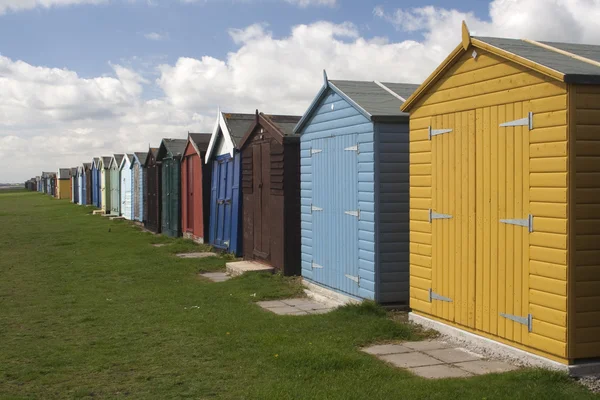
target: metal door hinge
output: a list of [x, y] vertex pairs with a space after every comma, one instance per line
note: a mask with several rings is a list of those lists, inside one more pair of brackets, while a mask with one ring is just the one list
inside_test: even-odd
[[500, 222], [506, 224], [515, 225], [520, 226], [527, 227], [530, 233], [533, 232], [533, 215], [530, 214], [527, 219], [501, 219]]
[[430, 288], [429, 291], [429, 300], [431, 303], [434, 299], [435, 300], [446, 302], [454, 302], [450, 298], [442, 296], [436, 293]]
[[531, 314], [529, 314], [525, 317], [517, 316], [509, 314], [501, 313], [498, 315], [505, 318], [523, 325], [525, 325], [528, 327], [528, 331], [532, 333], [532, 322], [533, 318]]
[[358, 145], [353, 145], [355, 146], [352, 146], [344, 148], [345, 151], [355, 151], [358, 155], [359, 153], [359, 149]]
[[430, 127], [429, 125], [429, 140], [431, 140], [433, 136], [435, 136], [447, 133], [450, 133], [454, 130], [452, 129], [432, 129], [431, 125]]
[[310, 151], [311, 155], [313, 155], [319, 153], [323, 152], [322, 151], [322, 149], [312, 149], [312, 147]]
[[312, 268], [315, 269], [323, 269], [324, 267], [318, 264], [313, 261], [312, 264]]
[[228, 241], [224, 241], [224, 244], [226, 248], [229, 248], [230, 244], [230, 243], [229, 239]]
[[434, 212], [430, 209], [429, 212], [429, 220], [430, 224], [434, 219], [452, 219], [452, 215], [447, 214], [443, 214]]
[[355, 282], [360, 286], [360, 277], [358, 276], [354, 276], [346, 274], [345, 273], [345, 277]]
[[323, 211], [323, 208], [317, 207], [313, 205], [311, 205], [311, 213], [315, 211]]
[[510, 127], [523, 126], [527, 126], [529, 130], [533, 130], [533, 112], [529, 112], [527, 117], [520, 119], [503, 123], [498, 126], [503, 127]]
[[350, 215], [356, 217], [360, 219], [360, 210], [352, 210], [348, 211], [343, 212], [348, 215]]

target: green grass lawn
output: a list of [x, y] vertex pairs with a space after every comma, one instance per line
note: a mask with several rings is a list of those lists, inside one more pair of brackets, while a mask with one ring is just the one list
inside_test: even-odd
[[[197, 272], [224, 269], [225, 259], [184, 260], [173, 257], [174, 252], [200, 249], [192, 242], [153, 236], [124, 221], [111, 221], [91, 214], [91, 209], [36, 193], [0, 193], [0, 399], [130, 398], [143, 399], [191, 398], [196, 399], [586, 399], [597, 398], [564, 375], [540, 370], [529, 370], [465, 379], [428, 381], [389, 366], [359, 351], [360, 347], [369, 343], [418, 338], [418, 332], [390, 318], [383, 310], [371, 304], [343, 308], [329, 314], [298, 317], [269, 314], [253, 303], [258, 300], [288, 297], [301, 293], [297, 280], [273, 276], [247, 276], [216, 284], [200, 279]], [[158, 248], [150, 245], [159, 241], [172, 244]]]

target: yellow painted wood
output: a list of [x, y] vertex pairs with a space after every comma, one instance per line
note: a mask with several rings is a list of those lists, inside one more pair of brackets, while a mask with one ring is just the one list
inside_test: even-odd
[[580, 219], [575, 222], [575, 228], [576, 234], [585, 235], [591, 235], [600, 234], [600, 219]]
[[581, 343], [583, 344], [575, 343], [572, 357], [573, 359], [584, 358], [589, 358], [591, 354], [593, 357], [597, 357], [600, 352], [600, 343], [596, 342], [591, 343]]
[[536, 135], [530, 135], [530, 139], [531, 143], [535, 143], [562, 142], [567, 142], [567, 127], [563, 125], [564, 126], [554, 126], [542, 128], [536, 128]]
[[577, 282], [586, 281], [593, 281], [597, 279], [597, 271], [598, 265], [581, 266], [577, 265], [576, 264], [575, 268], [575, 274], [574, 272], [573, 280]]
[[567, 172], [567, 157], [547, 157], [545, 158], [532, 158], [530, 161], [530, 172]]
[[529, 297], [532, 304], [536, 304], [542, 306], [556, 310], [565, 312], [567, 311], [566, 298], [565, 296], [556, 295], [537, 290], [531, 289], [530, 292]]
[[555, 187], [558, 188], [566, 188], [567, 184], [567, 173], [531, 173], [530, 178], [530, 183], [532, 187], [549, 188]]
[[[482, 50], [476, 60], [470, 57], [470, 51], [456, 56], [448, 66], [439, 70], [436, 78], [411, 106], [411, 265], [415, 270], [411, 275], [411, 303], [413, 310], [479, 334], [565, 362], [567, 354], [567, 307], [569, 260], [568, 217], [569, 181], [569, 122], [567, 85]], [[532, 313], [536, 326], [533, 332], [528, 332], [527, 327], [499, 316], [500, 312], [522, 316]], [[534, 130], [525, 127], [499, 127], [501, 123], [525, 117], [530, 112], [534, 112]], [[528, 214], [534, 215], [534, 232], [530, 233], [527, 228], [501, 223], [500, 219], [527, 218]], [[432, 221], [429, 225], [424, 219], [430, 207], [435, 212], [453, 215], [451, 219]], [[428, 299], [425, 295], [428, 283], [436, 293], [453, 299], [451, 303]], [[450, 133], [427, 138], [429, 125], [435, 129], [453, 129]], [[579, 209], [589, 215], [600, 214], [599, 209]], [[579, 192], [588, 197], [596, 191]], [[593, 178], [581, 178], [592, 185]]]
[[539, 202], [556, 203], [561, 203], [563, 204], [567, 202], [567, 191], [566, 187], [531, 187], [530, 192], [530, 197], [531, 201]]
[[597, 157], [593, 156], [578, 156], [576, 160], [575, 159], [575, 164], [576, 170], [578, 174], [584, 172], [600, 172], [600, 163], [597, 162]]
[[600, 109], [577, 109], [576, 113], [577, 125], [598, 125], [598, 121], [600, 120]]
[[551, 278], [564, 281], [565, 283], [567, 280], [567, 266], [562, 265], [532, 260], [530, 262], [530, 270], [532, 275], [534, 275]]
[[577, 313], [584, 312], [596, 312], [600, 311], [600, 296], [595, 296], [591, 297], [575, 298], [575, 310]]
[[[532, 233], [530, 235], [530, 244], [534, 246], [549, 248], [567, 250], [567, 235], [563, 234], [558, 234], [541, 232], [537, 229]], [[536, 220], [534, 223], [537, 227]]]
[[531, 304], [530, 309], [533, 316], [534, 314], [536, 320], [542, 321], [561, 327], [567, 327], [567, 313], [538, 305], [536, 304]]
[[584, 140], [578, 140], [576, 144], [576, 151], [578, 156], [593, 156], [597, 157], [600, 156], [600, 141]]
[[567, 141], [563, 142], [558, 142], [540, 143], [532, 144], [530, 147], [531, 157], [534, 158], [559, 157], [566, 157], [567, 153]]
[[590, 297], [596, 295], [600, 293], [600, 281], [579, 281], [575, 283], [575, 293], [578, 298], [583, 297]]
[[584, 328], [576, 328], [576, 336], [578, 340], [578, 343], [597, 343], [600, 336], [600, 327], [588, 327]]
[[578, 268], [586, 266], [598, 266], [600, 258], [600, 250], [580, 250], [575, 252], [575, 264]]
[[535, 275], [531, 275], [529, 279], [530, 284], [530, 288], [535, 290], [542, 291], [553, 294], [566, 297], [567, 293], [567, 282], [564, 280], [553, 279]]

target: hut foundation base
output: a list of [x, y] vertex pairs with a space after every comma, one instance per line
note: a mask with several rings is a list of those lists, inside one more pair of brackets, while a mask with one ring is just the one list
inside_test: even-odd
[[233, 276], [237, 276], [248, 273], [268, 273], [272, 274], [274, 271], [273, 267], [256, 262], [250, 261], [240, 261], [236, 262], [232, 262], [226, 263], [226, 270], [229, 275]]
[[303, 278], [302, 283], [305, 288], [304, 291], [307, 296], [308, 297], [318, 302], [336, 307], [351, 304], [356, 304], [361, 303], [361, 300], [332, 290], [309, 281]]
[[102, 210], [95, 210], [91, 213], [94, 215], [104, 215], [104, 211]]
[[409, 321], [427, 328], [432, 329], [447, 337], [451, 341], [456, 341], [466, 345], [470, 350], [500, 358], [512, 360], [524, 365], [566, 372], [571, 376], [578, 377], [600, 373], [600, 360], [596, 360], [578, 364], [569, 365], [563, 364], [493, 340], [456, 328], [423, 316], [411, 312], [409, 315]]
[[183, 237], [186, 239], [190, 239], [199, 244], [205, 244], [204, 239], [205, 238], [196, 236], [189, 232], [183, 232]]

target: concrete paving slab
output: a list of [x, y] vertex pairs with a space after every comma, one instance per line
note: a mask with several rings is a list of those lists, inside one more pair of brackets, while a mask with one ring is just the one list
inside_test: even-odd
[[212, 272], [210, 273], [206, 273], [198, 274], [201, 276], [210, 280], [214, 282], [224, 282], [232, 278], [224, 272]]
[[233, 276], [237, 276], [241, 275], [245, 273], [274, 273], [274, 268], [270, 266], [256, 262], [252, 261], [240, 261], [238, 262], [232, 262], [226, 263], [226, 268], [228, 273]]
[[410, 342], [405, 342], [401, 344], [410, 349], [418, 351], [425, 351], [443, 349], [449, 348], [453, 347], [444, 342], [435, 340], [426, 340], [428, 341]]
[[393, 354], [380, 356], [379, 358], [401, 368], [409, 368], [444, 364], [444, 362], [429, 356], [423, 353], [415, 352], [409, 352], [411, 353]]
[[104, 211], [102, 210], [95, 210], [91, 213], [94, 215], [103, 215], [104, 213]]
[[493, 373], [502, 373], [512, 371], [518, 369], [518, 367], [501, 361], [491, 360], [478, 360], [476, 361], [472, 361], [454, 364], [455, 366], [460, 368], [466, 371], [476, 375], [481, 375]]
[[156, 244], [152, 244], [153, 247], [163, 247], [168, 245], [164, 243], [158, 243]]
[[271, 308], [267, 309], [267, 310], [279, 315], [307, 315], [306, 311], [298, 310], [297, 308], [289, 306], [285, 306], [287, 307], [281, 307]]
[[269, 309], [272, 308], [286, 307], [290, 307], [287, 303], [286, 305], [283, 301], [279, 301], [277, 300], [275, 301], [265, 301], [257, 302], [257, 304], [263, 308]]
[[112, 216], [108, 219], [113, 220], [125, 220], [125, 218], [121, 216]]
[[401, 345], [397, 344], [385, 344], [383, 345], [377, 345], [368, 347], [361, 350], [364, 352], [374, 355], [382, 355], [399, 354], [411, 352], [413, 351]]
[[310, 304], [317, 304], [312, 301], [308, 299], [302, 298], [293, 298], [291, 299], [285, 299], [281, 300], [282, 302], [291, 306], [296, 306]]
[[449, 363], [458, 363], [463, 362], [480, 360], [482, 357], [478, 355], [469, 352], [463, 349], [459, 348], [449, 349], [445, 349], [425, 351], [424, 353], [429, 355], [444, 362]]
[[414, 374], [424, 378], [431, 379], [458, 378], [464, 377], [468, 377], [472, 376], [472, 374], [459, 368], [449, 365], [441, 364], [443, 365], [436, 365], [420, 367], [412, 368], [408, 369]]
[[212, 252], [193, 252], [191, 253], [182, 253], [176, 254], [177, 257], [185, 259], [200, 259], [209, 257], [213, 257], [217, 256], [217, 254]]
[[299, 309], [307, 311], [320, 310], [324, 310], [329, 311], [335, 308], [330, 305], [323, 304], [312, 301], [307, 300], [305, 303], [295, 305], [295, 307], [299, 308]]

